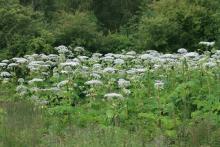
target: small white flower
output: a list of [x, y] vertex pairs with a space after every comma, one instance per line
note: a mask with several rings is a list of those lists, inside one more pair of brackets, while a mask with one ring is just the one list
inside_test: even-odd
[[144, 68], [137, 68], [139, 69], [135, 69], [137, 73], [145, 73], [147, 70]]
[[77, 47], [73, 49], [75, 50], [73, 51], [78, 52], [85, 52], [85, 49], [82, 47]]
[[162, 66], [160, 65], [157, 64], [153, 65], [154, 69], [158, 69]]
[[66, 46], [62, 45], [54, 48], [56, 49], [54, 50], [57, 50], [59, 54], [63, 54], [68, 53], [70, 52]]
[[16, 87], [16, 92], [21, 96], [22, 96], [28, 93], [28, 88], [27, 87], [23, 85], [20, 85]]
[[69, 83], [69, 80], [65, 80], [63, 81], [62, 81], [59, 83], [57, 85], [58, 88], [61, 88], [65, 86]]
[[126, 62], [122, 59], [115, 59], [114, 62], [114, 64], [119, 65], [124, 64]]
[[136, 52], [134, 51], [129, 51], [131, 52], [127, 52], [126, 55], [136, 55]]
[[10, 68], [11, 67], [17, 67], [19, 65], [16, 63], [11, 63], [7, 66]]
[[12, 76], [9, 72], [1, 72], [0, 76], [6, 78], [8, 78]]
[[101, 59], [104, 61], [109, 62], [113, 62], [114, 58], [115, 57], [110, 56], [106, 56]]
[[204, 64], [204, 67], [212, 68], [217, 66], [217, 64], [212, 62], [208, 62]]
[[177, 52], [181, 54], [184, 54], [188, 52], [185, 48], [180, 48], [180, 50], [179, 48]]
[[126, 73], [130, 75], [135, 75], [137, 73], [136, 69], [133, 68], [126, 71]]
[[0, 62], [5, 63], [9, 63], [11, 61], [7, 60], [3, 60]]
[[90, 57], [84, 56], [78, 56], [78, 59], [81, 61], [85, 61]]
[[110, 93], [106, 94], [103, 96], [109, 100], [112, 100], [114, 98], [124, 99], [124, 98], [121, 94], [115, 93]]
[[66, 62], [64, 63], [60, 63], [61, 67], [69, 66], [74, 67], [76, 67], [80, 65], [80, 63], [78, 62]]
[[56, 87], [53, 87], [49, 88], [49, 92], [50, 91], [56, 92], [61, 90], [60, 89]]
[[128, 81], [124, 79], [119, 79], [118, 82], [118, 86], [121, 88], [126, 88], [130, 86], [131, 85], [130, 81]]
[[194, 58], [199, 57], [199, 54], [195, 52], [189, 52], [188, 54], [187, 52], [184, 56], [184, 57], [189, 58]]
[[35, 78], [33, 79], [29, 81], [28, 80], [28, 84], [31, 84], [43, 82], [44, 80], [39, 78]]
[[7, 65], [7, 63], [0, 63], [0, 67], [6, 67]]
[[90, 73], [90, 76], [96, 79], [100, 79], [101, 77], [102, 76], [96, 73], [92, 73], [91, 75]]
[[208, 42], [203, 41], [199, 42], [200, 45], [204, 45], [209, 47], [213, 47], [215, 44], [215, 42]]
[[92, 68], [94, 69], [92, 70], [98, 71], [96, 70], [101, 70], [102, 69], [102, 65], [100, 64], [94, 64]]
[[148, 54], [143, 54], [139, 56], [140, 59], [145, 60], [150, 60], [155, 57], [151, 56], [153, 55]]
[[104, 69], [103, 72], [106, 73], [115, 73], [116, 69], [115, 69], [112, 67], [108, 67]]
[[69, 72], [65, 70], [61, 70], [60, 73], [63, 74], [68, 74]]
[[103, 82], [99, 80], [92, 80], [85, 82], [85, 86], [86, 85], [94, 86], [103, 85]]
[[19, 84], [23, 84], [24, 83], [24, 79], [23, 78], [19, 78], [18, 81]]
[[93, 55], [91, 56], [96, 57], [101, 57], [103, 55], [99, 53], [93, 53]]

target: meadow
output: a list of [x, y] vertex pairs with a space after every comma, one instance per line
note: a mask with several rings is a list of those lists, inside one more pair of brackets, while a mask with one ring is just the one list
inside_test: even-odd
[[[81, 47], [71, 48], [64, 46], [59, 46], [54, 49], [57, 54], [34, 54], [0, 61], [0, 103], [0, 115], [1, 119], [0, 138], [1, 136], [0, 145], [5, 146], [101, 146], [174, 146], [172, 147], [187, 146], [198, 147], [203, 146], [218, 147], [220, 144], [220, 120], [219, 116], [220, 112], [220, 50], [205, 51], [201, 53], [197, 52], [189, 52], [183, 48], [172, 54], [163, 53], [153, 50], [148, 50], [138, 54], [134, 51], [122, 51], [120, 54], [112, 53], [103, 54], [99, 53], [90, 53]], [[212, 44], [205, 42], [200, 43], [211, 47]]]

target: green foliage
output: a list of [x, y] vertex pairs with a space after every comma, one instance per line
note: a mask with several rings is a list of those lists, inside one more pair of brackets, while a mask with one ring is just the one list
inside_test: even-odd
[[141, 24], [139, 28], [139, 40], [137, 40], [139, 47], [140, 48], [144, 50], [149, 49], [156, 49], [165, 51], [168, 49], [173, 48], [171, 49], [176, 49], [177, 47], [172, 46], [178, 37], [178, 25], [176, 22], [172, 23], [170, 23], [169, 19], [162, 15], [160, 16], [149, 18], [143, 18]]
[[201, 41], [216, 41], [217, 47], [219, 43], [219, 31], [220, 25], [219, 8], [220, 2], [208, 0], [207, 1], [199, 0], [183, 0], [179, 1], [173, 0], [162, 0], [158, 1], [146, 0], [139, 0], [135, 1], [127, 0], [113, 1], [108, 0], [104, 2], [97, 0], [59, 0], [55, 1], [49, 0], [1, 0], [0, 3], [0, 32], [0, 58], [15, 56], [21, 56], [27, 53], [49, 53], [53, 52], [52, 47], [64, 44], [68, 46], [82, 46], [93, 52], [99, 51], [104, 53], [109, 52], [116, 52], [120, 50], [132, 48], [141, 51], [147, 49], [154, 49], [166, 52], [172, 52], [183, 47], [192, 50], [202, 50], [207, 49], [197, 45]]
[[41, 17], [42, 17], [41, 13], [35, 12], [29, 7], [25, 7], [20, 5], [17, 1], [11, 1], [13, 0], [7, 1], [1, 0], [0, 5], [0, 19], [2, 20], [0, 23], [0, 36], [1, 40], [0, 45], [2, 52], [4, 52], [10, 56], [15, 56], [19, 55], [19, 56], [23, 55], [27, 52], [48, 52], [49, 48], [51, 48], [52, 42], [53, 39], [49, 38], [48, 39], [50, 33], [48, 31], [47, 34], [44, 26], [43, 28], [43, 23], [39, 21], [41, 21]]
[[97, 46], [101, 37], [101, 33], [99, 32], [98, 31], [98, 26], [97, 26], [95, 17], [91, 14], [79, 12], [75, 13], [74, 15], [63, 12], [58, 14], [57, 14], [59, 18], [55, 24], [57, 24], [53, 27], [56, 28], [55, 33], [54, 31], [55, 37], [55, 44], [58, 45], [62, 44], [67, 45], [71, 45], [72, 47], [79, 46], [83, 46], [87, 48], [87, 49], [91, 51], [95, 51], [97, 48]]
[[[151, 5], [152, 13], [147, 15], [144, 14], [141, 20], [139, 28], [138, 37], [140, 48], [147, 49], [156, 49], [162, 51], [166, 50], [173, 51], [179, 48], [184, 47], [189, 49], [198, 47], [198, 42], [205, 40], [206, 41], [211, 41], [216, 40], [219, 33], [219, 17], [218, 15], [219, 9], [213, 7], [213, 1], [208, 1], [204, 2], [198, 1], [192, 1], [184, 0], [180, 1], [172, 0], [160, 0], [162, 1], [155, 2]], [[216, 6], [220, 4], [216, 2]]]
[[105, 32], [109, 30], [113, 31], [117, 31], [120, 27], [120, 26], [125, 24], [127, 23], [129, 19], [131, 19], [133, 15], [137, 12], [142, 1], [143, 0], [134, 0], [136, 1], [130, 0], [107, 0], [104, 2], [101, 0], [93, 0], [93, 4], [94, 12], [97, 17], [106, 29]]
[[101, 46], [99, 51], [102, 52], [106, 53], [111, 52], [118, 52], [122, 50], [126, 50], [130, 49], [133, 45], [131, 39], [124, 35], [118, 34], [110, 34], [102, 38], [101, 43], [103, 43], [99, 46]]

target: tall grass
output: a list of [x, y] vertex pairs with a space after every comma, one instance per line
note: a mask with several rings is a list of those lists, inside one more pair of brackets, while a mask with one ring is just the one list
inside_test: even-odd
[[[96, 126], [92, 126], [85, 128], [76, 127], [74, 124], [70, 123], [64, 127], [59, 125], [59, 122], [56, 122], [57, 118], [47, 118], [44, 112], [30, 103], [22, 101], [16, 102], [1, 102], [0, 107], [4, 111], [4, 115], [1, 121], [0, 136], [0, 146], [5, 147], [39, 147], [39, 146], [46, 147], [59, 147], [68, 146], [85, 147], [89, 146], [93, 147], [100, 147], [104, 146], [109, 147], [116, 146], [114, 147], [127, 146], [142, 146], [141, 140], [139, 139], [137, 135], [132, 135], [127, 131], [117, 128], [108, 127], [104, 128]], [[63, 129], [56, 129], [57, 127]]]

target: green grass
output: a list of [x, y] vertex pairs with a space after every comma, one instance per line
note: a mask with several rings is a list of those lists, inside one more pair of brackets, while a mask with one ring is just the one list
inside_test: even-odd
[[0, 102], [0, 114], [1, 118], [0, 125], [1, 123], [0, 132], [0, 147], [31, 147], [29, 146], [38, 147], [61, 147], [65, 146], [69, 147], [73, 146], [80, 147], [101, 147], [106, 146], [104, 147], [137, 146], [142, 146], [142, 142], [138, 135], [133, 135], [123, 129], [111, 127], [100, 127], [96, 125], [84, 128], [78, 127], [69, 121], [65, 126], [61, 125], [62, 121], [56, 117], [50, 117], [45, 113], [44, 109], [39, 108], [32, 103], [22, 100], [15, 99], [15, 93], [9, 91], [13, 91], [13, 86], [9, 84], [6, 85], [8, 86], [0, 85], [1, 89]]
[[52, 122], [53, 119], [48, 120], [45, 116], [43, 111], [33, 106], [33, 104], [22, 101], [17, 102], [2, 102], [0, 106], [4, 113], [1, 124], [0, 133], [1, 140], [0, 145], [3, 147], [25, 147], [36, 146], [49, 147], [60, 146], [58, 147], [69, 146], [85, 147], [89, 146], [100, 147], [104, 146], [108, 147], [133, 146], [141, 146], [142, 144], [141, 140], [135, 135], [130, 135], [127, 131], [123, 131], [119, 128], [103, 128], [95, 126], [92, 126], [85, 128], [76, 127], [74, 124], [69, 124], [64, 127], [63, 126], [61, 131], [56, 131], [59, 130], [55, 127], [62, 127], [57, 124]]

